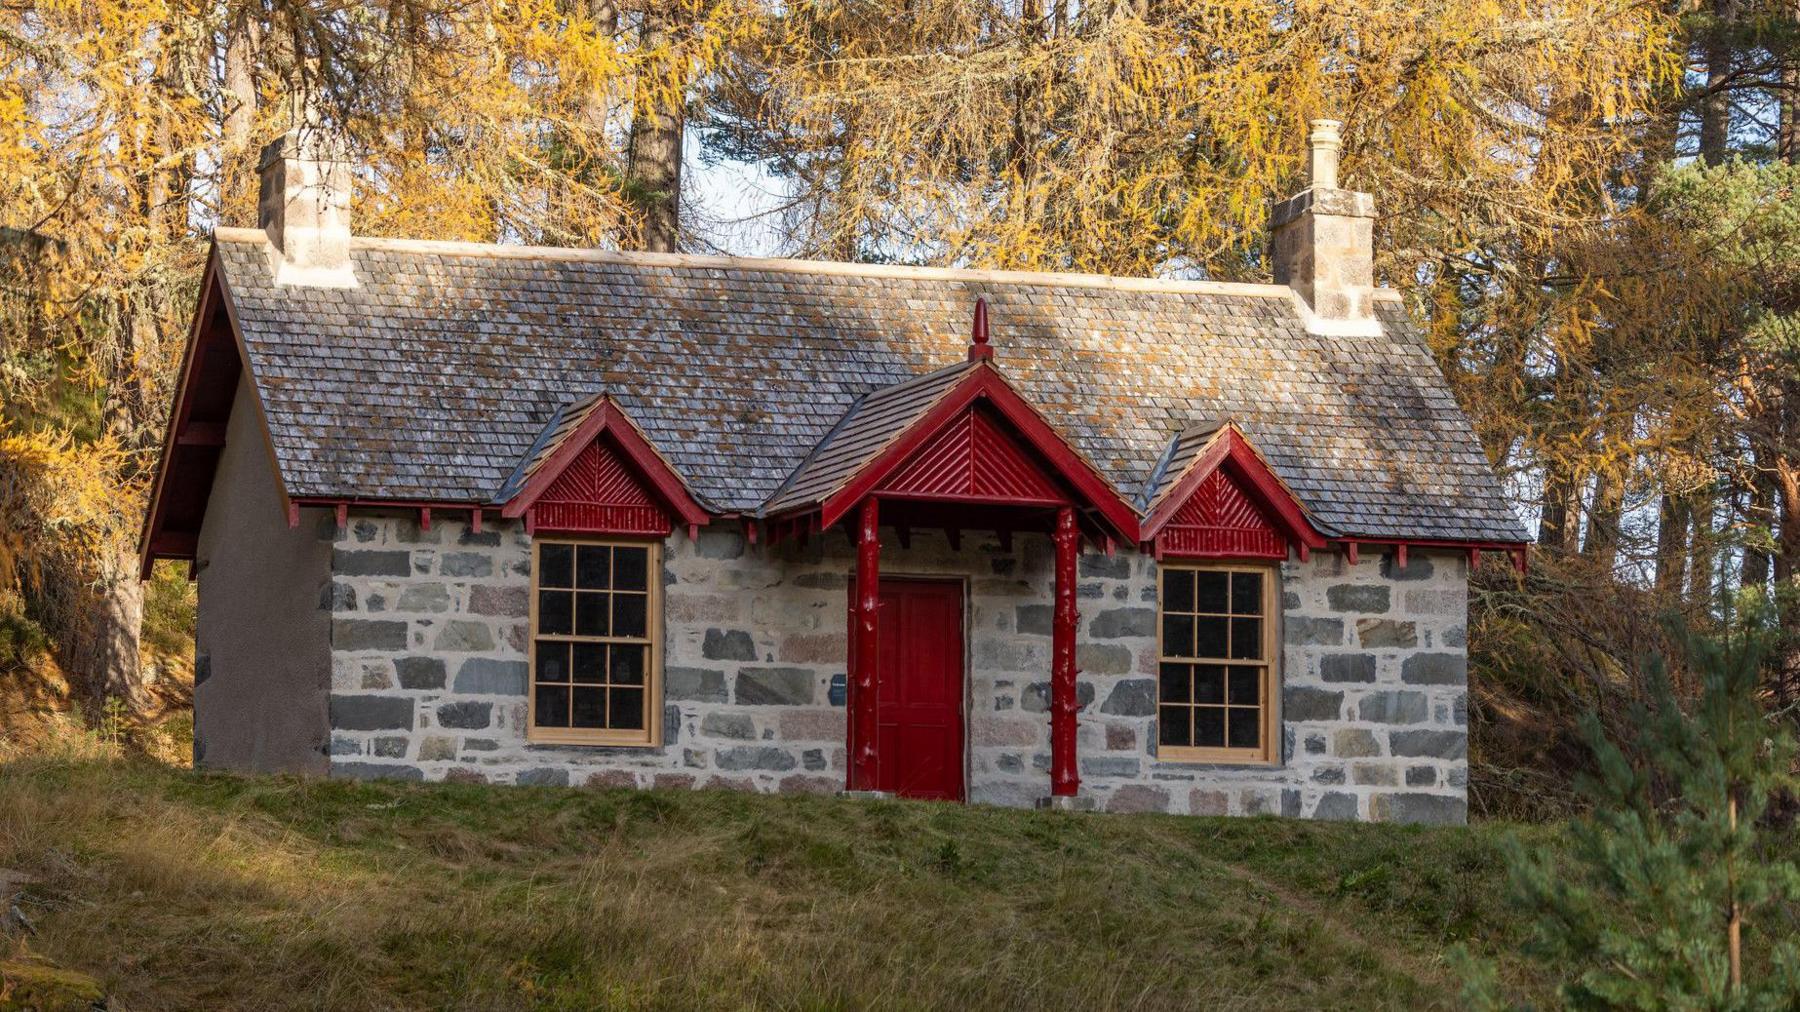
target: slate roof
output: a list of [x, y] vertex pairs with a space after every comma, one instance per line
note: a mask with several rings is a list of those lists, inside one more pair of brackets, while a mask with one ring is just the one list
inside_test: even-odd
[[990, 303], [996, 361], [1008, 380], [1130, 500], [1143, 487], [1174, 436], [1201, 418], [1236, 418], [1319, 523], [1342, 536], [1518, 542], [1526, 538], [1470, 428], [1397, 301], [1378, 300], [1384, 337], [1328, 337], [1309, 334], [1286, 288], [1048, 275], [549, 250], [361, 239], [351, 244], [358, 288], [276, 287], [260, 231], [220, 230], [215, 250], [290, 496], [490, 503], [563, 405], [592, 392], [610, 393], [703, 500], [720, 510], [756, 512], [861, 396], [965, 359], [974, 300]]

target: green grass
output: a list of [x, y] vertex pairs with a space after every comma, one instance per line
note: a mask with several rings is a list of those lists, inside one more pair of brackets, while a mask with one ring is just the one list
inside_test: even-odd
[[39, 929], [30, 953], [97, 979], [120, 1008], [752, 1008], [1143, 1009], [1453, 1007], [1459, 983], [1442, 954], [1458, 941], [1499, 959], [1506, 977], [1541, 997], [1549, 985], [1514, 956], [1522, 929], [1504, 905], [1498, 840], [1515, 832], [1554, 846], [1552, 831], [1489, 825], [1463, 830], [1147, 816], [1108, 816], [824, 798], [252, 779], [180, 771], [142, 761], [22, 759], [0, 766], [0, 868], [32, 875], [23, 906]]

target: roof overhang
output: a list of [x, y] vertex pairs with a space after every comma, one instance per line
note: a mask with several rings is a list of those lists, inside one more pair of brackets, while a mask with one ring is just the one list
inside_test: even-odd
[[[235, 312], [215, 244], [209, 254], [201, 279], [200, 293], [183, 356], [139, 542], [140, 579], [148, 579], [156, 559], [195, 560], [200, 533], [241, 378], [250, 371]], [[284, 513], [292, 512], [287, 490], [275, 458], [260, 395], [251, 384], [260, 438], [264, 441]]]

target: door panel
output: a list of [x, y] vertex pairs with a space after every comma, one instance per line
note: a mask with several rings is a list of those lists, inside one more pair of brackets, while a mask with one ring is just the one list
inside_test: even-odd
[[963, 588], [960, 581], [882, 580], [880, 587], [876, 684], [878, 769], [876, 788], [907, 797], [952, 800], [964, 799], [964, 691]]

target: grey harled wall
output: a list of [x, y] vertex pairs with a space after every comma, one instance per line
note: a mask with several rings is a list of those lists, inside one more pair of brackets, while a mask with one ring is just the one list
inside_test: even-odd
[[[472, 535], [456, 520], [422, 532], [410, 519], [354, 517], [335, 548], [332, 769], [335, 775], [832, 792], [845, 781], [845, 709], [832, 693], [833, 676], [844, 674], [846, 588], [854, 557], [836, 533], [803, 546], [748, 547], [734, 530], [706, 530], [697, 543], [673, 537], [665, 550], [665, 746], [653, 749], [536, 746], [523, 739], [529, 544], [517, 524]], [[1458, 553], [1416, 554], [1403, 573], [1373, 553], [1352, 569], [1332, 553], [1282, 567], [1285, 762], [1275, 769], [1160, 763], [1155, 756], [1155, 565], [1144, 555], [1083, 555], [1078, 589], [1081, 618], [1078, 742], [1084, 798], [1095, 807], [1120, 810], [1452, 821], [1463, 819], [1466, 784], [1465, 564]], [[964, 576], [970, 588], [969, 796], [976, 802], [1029, 806], [1048, 793], [1051, 548], [1047, 537], [1019, 536], [1011, 553], [971, 531], [959, 553], [934, 532], [916, 531], [911, 549], [899, 549], [889, 531], [884, 542], [883, 573]]]
[[312, 523], [289, 529], [250, 388], [240, 383], [198, 544], [195, 712], [195, 760], [201, 765], [245, 771], [324, 773], [330, 660], [329, 613], [321, 597], [330, 579], [330, 543], [319, 541]]

